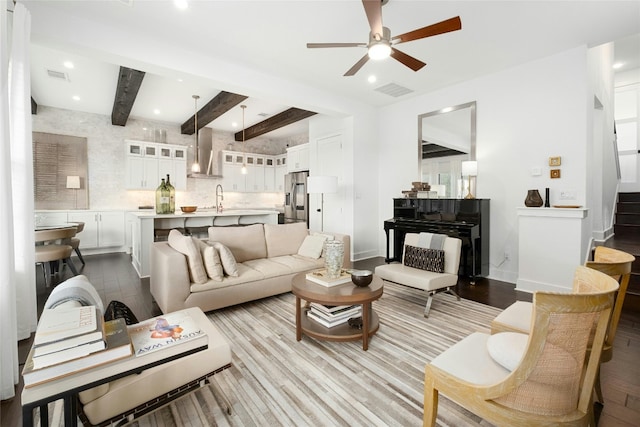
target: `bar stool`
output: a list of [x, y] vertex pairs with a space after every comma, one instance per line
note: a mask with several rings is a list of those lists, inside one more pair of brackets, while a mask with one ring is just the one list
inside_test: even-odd
[[35, 231], [35, 258], [36, 264], [43, 264], [44, 277], [46, 287], [50, 286], [52, 273], [51, 268], [52, 263], [59, 261], [63, 261], [71, 270], [75, 277], [78, 273], [74, 265], [70, 258], [73, 251], [72, 246], [68, 243], [72, 237], [76, 235], [76, 226], [63, 228]]

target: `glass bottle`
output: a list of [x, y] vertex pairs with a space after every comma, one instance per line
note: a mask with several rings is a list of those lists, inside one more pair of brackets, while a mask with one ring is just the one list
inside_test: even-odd
[[170, 194], [164, 179], [162, 179], [160, 184], [156, 190], [156, 214], [164, 214], [169, 213], [169, 200]]
[[166, 187], [168, 188], [169, 192], [169, 211], [168, 213], [174, 214], [175, 212], [175, 188], [170, 182], [170, 176], [171, 175], [167, 174], [166, 183]]

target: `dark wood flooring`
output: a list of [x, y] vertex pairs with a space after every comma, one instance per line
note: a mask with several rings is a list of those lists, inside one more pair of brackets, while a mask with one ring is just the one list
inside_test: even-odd
[[[602, 365], [602, 385], [605, 398], [605, 404], [600, 419], [599, 426], [638, 426], [640, 418], [640, 341], [640, 308], [632, 303], [629, 307], [625, 306], [616, 339], [613, 361]], [[140, 320], [162, 314], [150, 295], [148, 279], [139, 279], [130, 262], [130, 256], [119, 253], [84, 257], [87, 265], [80, 269], [80, 273], [86, 275], [97, 290], [105, 303], [114, 300], [121, 301], [131, 308]], [[530, 294], [515, 291], [515, 285], [488, 279], [479, 279], [473, 287], [462, 277], [456, 289], [461, 297], [500, 308], [505, 308], [517, 300], [531, 300]], [[22, 388], [22, 382], [17, 387], [16, 397], [2, 402], [0, 414], [2, 427], [21, 425], [20, 395]], [[44, 286], [41, 270], [37, 269], [37, 294], [40, 311], [51, 289]], [[382, 257], [356, 262], [354, 268], [371, 270], [384, 262]], [[24, 361], [32, 343], [32, 339], [19, 341], [19, 360]], [[63, 275], [54, 278], [54, 285], [71, 276], [68, 271], [63, 271]], [[79, 259], [73, 258], [76, 266], [80, 267]]]

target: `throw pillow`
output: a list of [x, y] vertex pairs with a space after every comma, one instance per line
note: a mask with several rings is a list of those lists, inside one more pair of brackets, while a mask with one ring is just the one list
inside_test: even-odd
[[444, 250], [425, 248], [418, 247], [409, 245], [405, 245], [404, 262], [403, 260], [404, 265], [411, 267], [439, 273], [444, 273]]
[[168, 244], [174, 249], [187, 257], [188, 268], [190, 276], [191, 282], [199, 284], [205, 284], [208, 280], [207, 275], [205, 270], [200, 252], [198, 248], [191, 237], [192, 236], [184, 236], [178, 231], [174, 229], [169, 232], [168, 239]]
[[236, 261], [230, 249], [221, 243], [219, 242], [212, 242], [213, 247], [218, 251], [224, 272], [229, 276], [238, 277], [238, 270]]
[[506, 369], [512, 371], [519, 365], [522, 358], [525, 353], [529, 336], [525, 334], [513, 332], [501, 332], [490, 336], [487, 341], [487, 349], [492, 359]]
[[318, 235], [310, 235], [306, 236], [303, 242], [298, 251], [298, 255], [316, 259], [320, 258], [323, 250], [324, 243], [326, 240], [326, 236]]
[[216, 249], [203, 241], [194, 237], [193, 238], [199, 248], [201, 254], [205, 269], [209, 278], [218, 281], [222, 281], [224, 277], [224, 273], [219, 254]]

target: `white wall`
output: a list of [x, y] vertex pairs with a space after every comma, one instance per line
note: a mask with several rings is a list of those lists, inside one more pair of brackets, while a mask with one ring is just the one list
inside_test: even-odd
[[[419, 179], [417, 152], [417, 115], [471, 101], [477, 101], [477, 150], [478, 170], [476, 198], [491, 198], [490, 277], [515, 283], [518, 266], [518, 228], [516, 208], [523, 206], [528, 189], [551, 189], [551, 204], [558, 204], [561, 191], [575, 193], [575, 199], [562, 200], [562, 204], [586, 204], [587, 99], [587, 48], [582, 46], [556, 55], [466, 82], [381, 109], [380, 115], [386, 119], [380, 124], [379, 187], [379, 223], [393, 216], [392, 198], [401, 196], [401, 190], [410, 188], [411, 181]], [[550, 179], [548, 161], [549, 156], [562, 156], [561, 179]], [[385, 236], [380, 226], [378, 233], [380, 255], [385, 251]], [[541, 168], [541, 176], [531, 176], [531, 168]], [[509, 254], [509, 260], [504, 259], [505, 252]]]
[[589, 120], [592, 124], [590, 131], [587, 170], [588, 206], [592, 207], [590, 211], [590, 229], [586, 231], [586, 237], [600, 241], [604, 241], [613, 234], [613, 221], [618, 185], [616, 161], [617, 154], [614, 142], [614, 74], [613, 70], [614, 50], [613, 43], [609, 43], [588, 50], [589, 96], [592, 100], [591, 104], [587, 103]]

